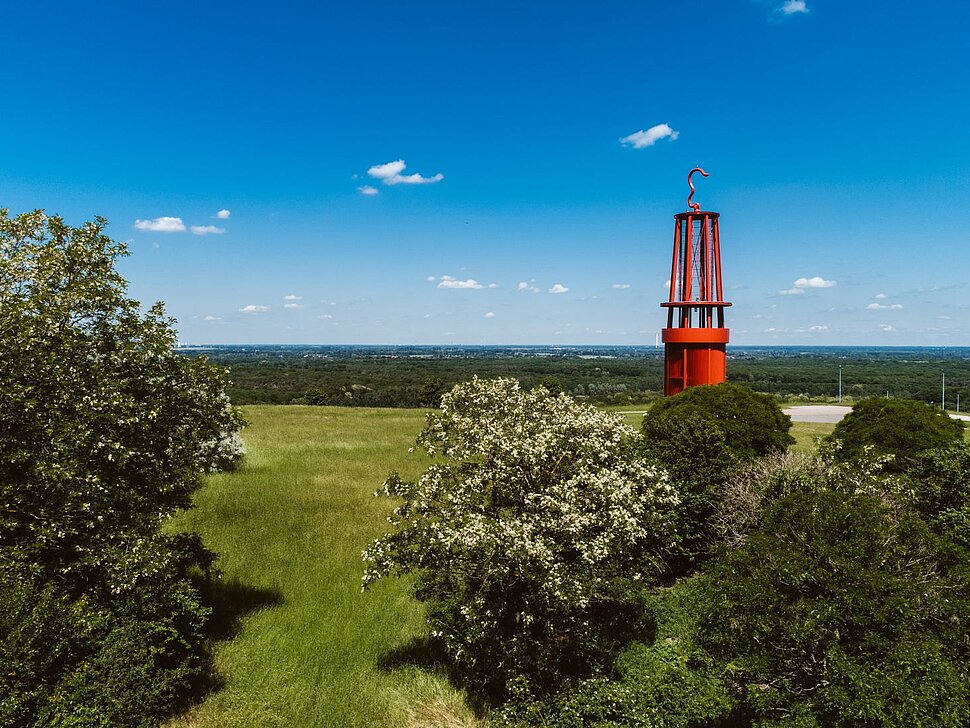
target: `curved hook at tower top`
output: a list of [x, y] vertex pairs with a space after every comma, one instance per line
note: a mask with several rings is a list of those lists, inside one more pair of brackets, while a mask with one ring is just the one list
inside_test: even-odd
[[711, 176], [700, 167], [696, 167], [688, 173], [688, 184], [691, 191], [688, 197], [688, 207], [692, 209], [694, 212], [698, 212], [700, 208], [700, 203], [691, 203], [691, 200], [695, 192], [695, 188], [691, 180], [692, 173], [699, 172], [705, 177]]

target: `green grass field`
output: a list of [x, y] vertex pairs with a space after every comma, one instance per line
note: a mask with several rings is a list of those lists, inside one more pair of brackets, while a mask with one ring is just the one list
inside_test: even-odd
[[[224, 685], [171, 724], [172, 728], [294, 726], [475, 726], [475, 716], [443, 674], [414, 666], [381, 669], [389, 654], [424, 634], [423, 613], [404, 580], [386, 580], [371, 591], [360, 593], [361, 550], [383, 531], [392, 502], [371, 495], [392, 469], [411, 478], [428, 464], [422, 453], [407, 454], [425, 420], [422, 410], [278, 406], [252, 406], [243, 408], [249, 425], [243, 433], [249, 453], [236, 473], [213, 475], [196, 497], [196, 508], [180, 517], [176, 527], [199, 532], [207, 545], [221, 555], [218, 564], [229, 600], [242, 612], [234, 638], [217, 642], [214, 659]], [[831, 431], [832, 425], [797, 424], [792, 428], [800, 449], [812, 449], [815, 437]], [[630, 415], [626, 420], [638, 427], [642, 415]]]
[[403, 580], [388, 580], [361, 594], [361, 550], [384, 529], [392, 502], [371, 496], [392, 469], [410, 476], [421, 471], [426, 458], [406, 453], [424, 422], [423, 412], [413, 410], [351, 409], [290, 406], [252, 406], [243, 409], [250, 424], [243, 433], [249, 452], [239, 472], [212, 476], [196, 497], [196, 508], [182, 516], [177, 526], [199, 532], [208, 546], [221, 554], [218, 564], [229, 592], [248, 607], [235, 638], [217, 643], [214, 660], [225, 684], [171, 726], [265, 727], [470, 725], [475, 719], [445, 677], [414, 667], [380, 669], [381, 659], [424, 633], [423, 614]]

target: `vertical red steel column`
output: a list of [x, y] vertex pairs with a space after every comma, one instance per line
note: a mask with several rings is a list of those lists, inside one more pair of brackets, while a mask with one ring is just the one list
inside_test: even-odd
[[[700, 203], [690, 203], [695, 190], [690, 177], [695, 172], [710, 176], [698, 166], [688, 174], [688, 183], [691, 191], [688, 197], [689, 212], [676, 214], [669, 301], [660, 304], [668, 309], [667, 326], [662, 332], [665, 349], [665, 396], [671, 396], [690, 386], [721, 383], [726, 380], [726, 346], [729, 340], [729, 329], [724, 327], [724, 308], [733, 305], [723, 300], [718, 213], [700, 210]], [[698, 227], [698, 235], [694, 235], [695, 223]], [[695, 286], [695, 262], [697, 282]]]

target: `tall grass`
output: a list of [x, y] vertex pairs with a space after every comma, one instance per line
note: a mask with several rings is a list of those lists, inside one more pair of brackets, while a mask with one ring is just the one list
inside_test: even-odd
[[249, 424], [243, 435], [250, 453], [237, 473], [213, 475], [197, 496], [195, 509], [183, 515], [176, 526], [199, 532], [208, 546], [219, 553], [227, 606], [243, 611], [235, 638], [217, 643], [214, 660], [225, 685], [171, 725], [199, 727], [468, 725], [474, 722], [471, 712], [443, 675], [412, 666], [380, 668], [390, 653], [424, 634], [423, 613], [404, 581], [388, 580], [361, 594], [361, 550], [384, 531], [391, 502], [371, 496], [391, 469], [413, 477], [427, 464], [419, 454], [406, 454], [424, 420], [419, 411], [277, 406], [251, 406], [243, 409]]

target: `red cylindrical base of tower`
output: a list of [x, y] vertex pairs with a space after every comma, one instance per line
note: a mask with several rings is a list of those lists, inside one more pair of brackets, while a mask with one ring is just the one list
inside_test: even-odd
[[726, 381], [726, 345], [729, 340], [729, 330], [725, 328], [665, 328], [662, 332], [662, 337], [665, 344], [665, 396], [671, 396], [690, 386], [719, 384]]

